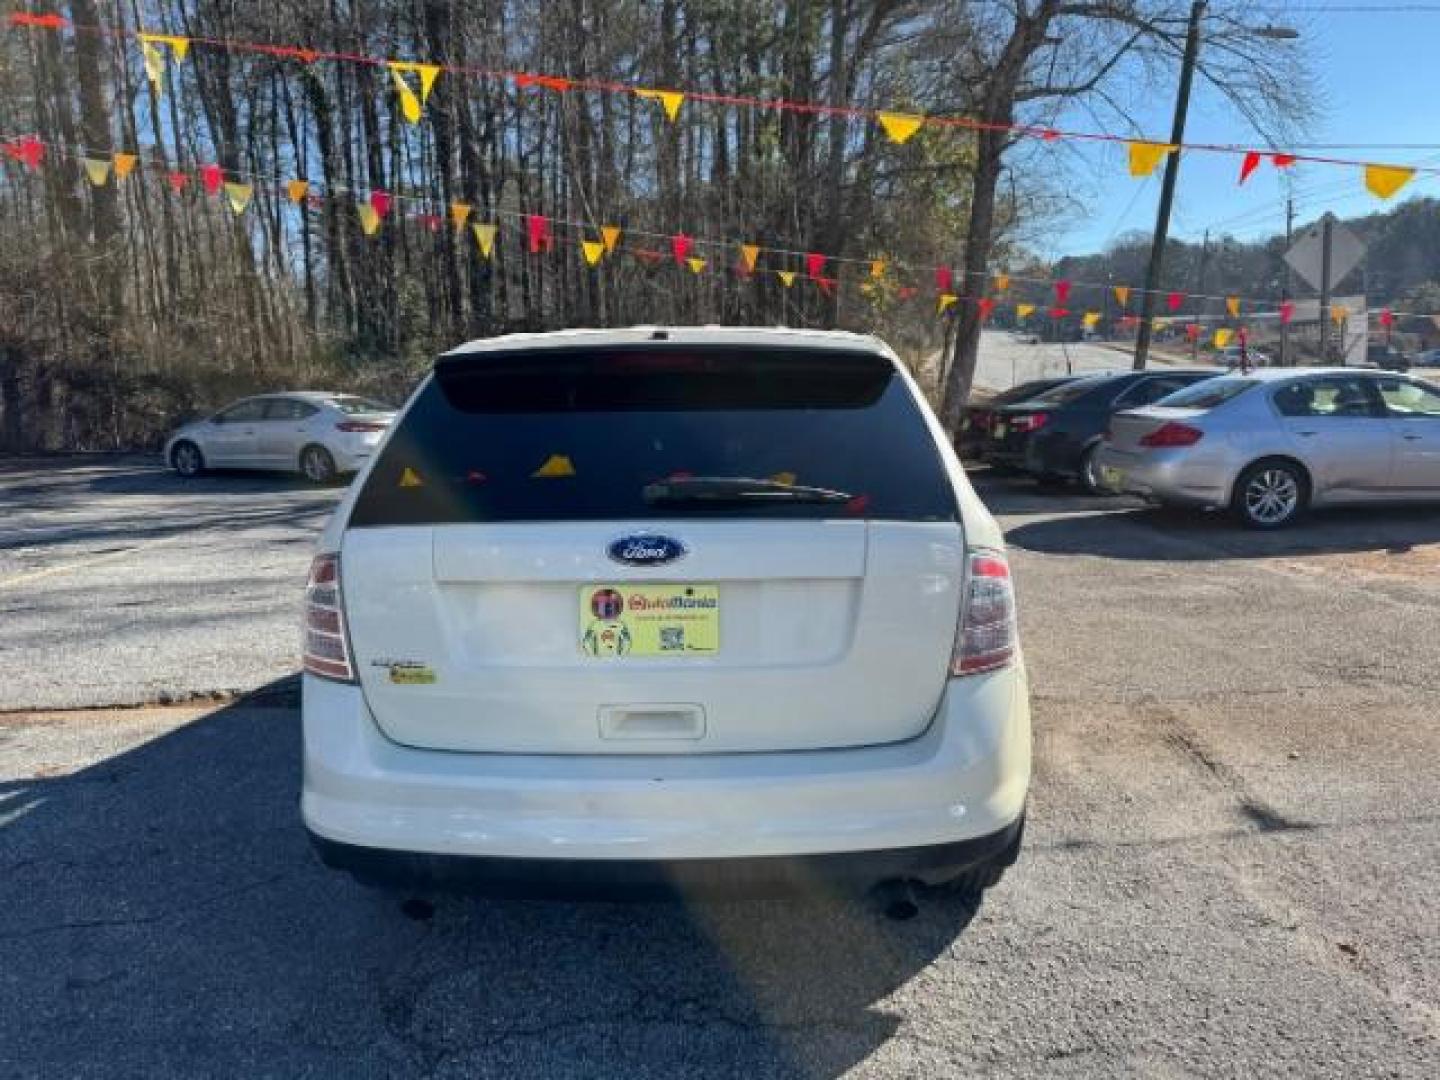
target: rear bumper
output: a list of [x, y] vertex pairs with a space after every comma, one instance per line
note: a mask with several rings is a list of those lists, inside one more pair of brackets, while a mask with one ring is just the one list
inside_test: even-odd
[[861, 886], [894, 880], [944, 881], [984, 862], [1014, 863], [1023, 829], [1023, 816], [997, 832], [963, 841], [894, 850], [745, 858], [665, 860], [609, 859], [507, 858], [416, 853], [338, 843], [311, 832], [311, 844], [325, 866], [349, 873], [366, 884], [482, 893], [489, 895], [536, 897], [612, 897], [789, 890], [848, 885]]
[[1212, 508], [1223, 507], [1229, 500], [1230, 480], [1223, 470], [1196, 464], [1184, 450], [1152, 450], [1142, 454], [1118, 450], [1103, 445], [1097, 454], [1096, 461], [1102, 485], [1119, 494], [1131, 495], [1170, 505]]
[[[647, 755], [517, 755], [420, 750], [395, 744], [379, 731], [358, 688], [305, 675], [303, 695], [304, 763], [302, 813], [306, 826], [336, 864], [377, 861], [363, 849], [417, 856], [390, 861], [399, 871], [424, 871], [432, 858], [548, 860], [569, 866], [588, 861], [647, 862], [755, 859], [886, 853], [976, 842], [1003, 833], [1023, 815], [1031, 768], [1028, 685], [1021, 665], [1010, 669], [951, 682], [929, 729], [915, 740], [871, 748], [783, 753]], [[969, 861], [970, 855], [958, 848], [904, 858]]]

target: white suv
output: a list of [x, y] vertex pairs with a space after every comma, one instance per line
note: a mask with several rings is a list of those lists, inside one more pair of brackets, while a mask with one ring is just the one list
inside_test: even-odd
[[312, 566], [305, 610], [303, 818], [324, 861], [363, 880], [422, 886], [574, 890], [581, 886], [753, 887], [765, 881], [947, 882], [971, 892], [994, 883], [1019, 850], [1030, 771], [1029, 703], [1002, 534], [971, 488], [942, 430], [897, 357], [878, 339], [842, 333], [714, 328], [639, 329], [514, 336], [470, 343], [442, 356], [332, 517]]

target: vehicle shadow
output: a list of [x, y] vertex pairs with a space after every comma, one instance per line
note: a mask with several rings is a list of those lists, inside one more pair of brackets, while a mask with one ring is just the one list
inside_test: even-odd
[[1226, 513], [1144, 508], [1113, 502], [1101, 507], [1112, 512], [1028, 522], [1006, 530], [1008, 544], [1037, 553], [1155, 561], [1200, 561], [1368, 553], [1401, 556], [1420, 546], [1440, 544], [1440, 515], [1432, 508], [1351, 508], [1313, 511], [1300, 522], [1284, 530], [1271, 532], [1247, 529]]
[[433, 910], [368, 890], [318, 865], [298, 821], [299, 719], [293, 682], [282, 683], [70, 776], [0, 782], [0, 947], [12, 1005], [0, 1015], [0, 1063], [11, 1060], [12, 1074], [277, 1075], [610, 1075], [831, 1077], [845, 1073], [892, 1038], [900, 1022], [883, 1001], [952, 945], [975, 912], [960, 900], [931, 898], [911, 922], [885, 921], [867, 900], [848, 896], [720, 902], [566, 903], [435, 898]]

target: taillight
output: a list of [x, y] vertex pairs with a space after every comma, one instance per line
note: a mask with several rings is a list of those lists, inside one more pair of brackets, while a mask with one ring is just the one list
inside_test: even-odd
[[317, 555], [312, 562], [305, 592], [303, 655], [303, 667], [308, 673], [343, 682], [355, 681], [346, 631], [340, 580], [339, 555]]
[[1010, 422], [1011, 430], [1021, 433], [1028, 433], [1033, 432], [1045, 426], [1049, 419], [1049, 415], [1045, 413], [1016, 415]]
[[1017, 636], [1014, 592], [1008, 563], [1002, 552], [982, 551], [970, 554], [969, 572], [961, 615], [950, 668], [951, 676], [966, 676], [1003, 668], [1013, 661], [1017, 647]]
[[1172, 421], [1164, 424], [1159, 428], [1142, 437], [1139, 441], [1140, 446], [1151, 448], [1185, 447], [1195, 445], [1203, 436], [1203, 431], [1188, 425]]
[[335, 424], [336, 430], [349, 433], [362, 432], [380, 432], [385, 430], [388, 426], [387, 422], [364, 421], [343, 421]]

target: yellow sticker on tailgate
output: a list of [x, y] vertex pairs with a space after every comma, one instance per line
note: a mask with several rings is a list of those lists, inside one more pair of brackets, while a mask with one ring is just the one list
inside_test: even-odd
[[583, 587], [580, 594], [580, 643], [583, 653], [598, 657], [627, 656], [675, 656], [715, 654], [719, 644], [718, 586], [682, 583], [663, 585], [618, 584]]

